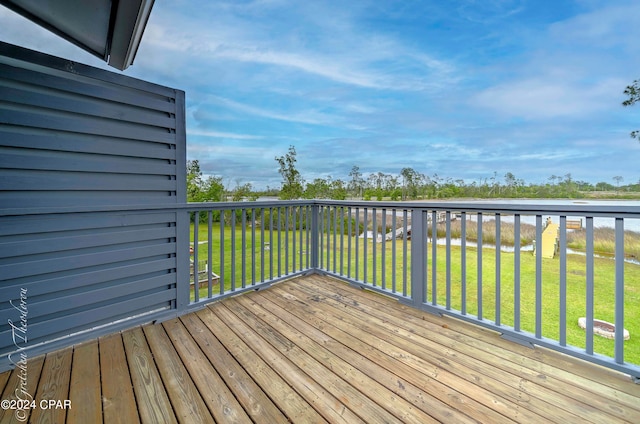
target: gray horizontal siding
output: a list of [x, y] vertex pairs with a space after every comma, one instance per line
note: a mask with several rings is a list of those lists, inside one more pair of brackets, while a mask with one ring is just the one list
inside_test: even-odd
[[63, 138], [57, 133], [33, 128], [13, 127], [5, 129], [0, 125], [0, 146], [42, 150], [48, 152], [67, 152], [102, 155], [106, 156], [141, 158], [165, 160], [176, 160], [176, 151], [165, 144], [143, 141], [105, 136], [98, 136], [90, 134], [65, 133]]
[[[86, 191], [82, 192], [76, 190], [72, 199], [68, 192], [63, 194], [68, 198], [64, 207], [85, 205], [86, 202], [91, 205], [98, 206], [125, 205], [128, 201], [129, 205], [156, 204], [166, 202], [167, 198], [170, 194], [163, 191], [145, 192], [144, 197], [139, 195], [139, 192], [128, 190], [117, 191], [113, 190], [107, 191]], [[0, 193], [0, 204], [16, 208], [28, 203], [30, 208], [45, 208], [63, 206], [59, 202], [61, 194], [57, 191], [29, 190], [31, 191], [15, 191]]]
[[160, 191], [167, 192], [176, 191], [177, 183], [165, 176], [143, 174], [135, 176], [136, 184], [132, 185], [131, 182], [134, 178], [131, 174], [109, 173], [56, 171], [4, 169], [0, 179], [0, 187], [7, 187], [7, 191], [14, 191], [41, 190], [45, 188], [49, 190], [63, 191], [71, 197], [74, 195], [68, 191], [112, 191], [116, 190], [143, 191]]
[[89, 336], [117, 322], [140, 321], [136, 316], [162, 316], [179, 305], [178, 263], [188, 261], [187, 239], [179, 242], [179, 222], [187, 222], [173, 206], [186, 202], [185, 176], [186, 172], [183, 92], [0, 43], [0, 370], [10, 366], [7, 355], [17, 351], [8, 321], [19, 321], [19, 313], [10, 302], [26, 291], [28, 310], [28, 343], [25, 347], [39, 353], [66, 338], [76, 341], [82, 332]]
[[163, 175], [161, 176], [175, 175], [176, 165], [153, 159], [100, 155], [81, 153], [70, 154], [66, 152], [58, 152], [54, 151], [16, 148], [3, 148], [3, 156], [0, 156], [0, 168], [9, 169], [35, 170], [46, 171], [50, 170], [95, 173], [134, 174]]

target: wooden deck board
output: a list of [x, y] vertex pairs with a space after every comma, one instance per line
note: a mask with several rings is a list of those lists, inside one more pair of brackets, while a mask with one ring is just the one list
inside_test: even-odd
[[67, 423], [76, 423], [80, 424], [90, 422], [100, 422], [102, 419], [102, 409], [100, 379], [99, 354], [97, 339], [82, 344], [74, 348], [69, 397], [72, 407], [68, 410], [67, 419]]
[[[256, 334], [252, 328], [241, 321], [221, 302], [210, 307], [220, 321], [224, 322], [238, 337], [242, 338], [255, 355], [259, 356], [266, 362], [292, 387], [311, 405], [330, 422], [357, 423], [366, 423], [366, 421], [359, 419], [357, 415], [336, 397], [334, 396], [315, 379], [304, 370], [300, 368], [283, 353], [272, 346], [260, 336]], [[331, 381], [326, 383], [330, 385]]]
[[[291, 340], [290, 329], [285, 327], [275, 328], [266, 323], [255, 314], [256, 308], [246, 309], [240, 304], [241, 300], [235, 299], [228, 303], [233, 309], [236, 315], [252, 328], [258, 331], [264, 339], [293, 363], [316, 381], [323, 381], [322, 387], [365, 422], [400, 422], [399, 419], [380, 406], [378, 402], [374, 402], [361, 391], [352, 385], [359, 376], [356, 369], [347, 370], [344, 374], [336, 372], [327, 362], [327, 358], [317, 359]], [[313, 349], [313, 342], [311, 341], [311, 349]], [[261, 316], [267, 316], [264, 312]]]
[[[29, 399], [36, 392], [45, 358], [43, 355], [37, 357], [28, 359], [26, 370], [26, 382], [23, 380], [25, 376], [22, 369], [18, 367], [11, 371], [4, 373], [9, 375], [2, 396], [2, 400]], [[0, 423], [19, 423], [27, 421], [31, 413], [30, 409], [24, 410], [24, 414], [14, 410], [1, 408], [0, 411]]]
[[225, 341], [225, 346], [229, 352], [243, 367], [252, 378], [274, 402], [278, 401], [280, 408], [292, 422], [326, 422], [318, 412], [297, 392], [272, 368], [271, 364], [252, 352], [249, 346], [228, 327], [207, 310], [202, 310], [197, 314], [207, 326], [211, 330], [221, 339]]
[[[336, 308], [341, 308], [355, 318], [365, 316], [361, 324], [377, 340], [386, 338], [387, 341], [413, 356], [414, 361], [412, 366], [420, 370], [430, 370], [429, 375], [452, 387], [462, 388], [470, 398], [480, 401], [486, 406], [504, 414], [509, 418], [541, 421], [576, 420], [577, 416], [570, 413], [562, 415], [546, 401], [526, 392], [525, 387], [529, 382], [517, 375], [496, 371], [496, 362], [490, 353], [475, 349], [469, 344], [457, 342], [449, 343], [451, 339], [446, 333], [452, 330], [429, 322], [425, 319], [415, 319], [411, 321], [407, 316], [390, 319], [387, 310], [380, 310], [381, 305], [367, 302], [367, 299], [359, 299], [355, 306], [352, 298], [347, 301], [332, 299], [323, 299], [323, 303], [331, 304]], [[304, 283], [304, 289], [308, 290], [309, 296], [321, 296], [315, 287]], [[572, 402], [567, 406], [562, 396], [553, 395], [560, 398], [555, 405], [574, 409]], [[474, 416], [481, 421], [500, 419], [500, 417], [492, 416], [482, 417]], [[525, 416], [519, 417], [509, 417], [516, 411]], [[537, 394], [534, 386], [528, 389]], [[382, 349], [389, 351], [394, 347], [387, 347]], [[588, 412], [590, 406], [584, 405]]]
[[35, 397], [38, 407], [32, 410], [30, 421], [35, 422], [52, 423], [65, 422], [68, 409], [62, 407], [58, 408], [57, 405], [50, 407], [48, 406], [43, 408], [41, 402], [50, 400], [57, 401], [61, 401], [69, 399], [69, 386], [73, 351], [72, 346], [61, 350], [49, 353], [46, 355]]
[[[176, 320], [164, 324], [170, 334], [175, 335], [175, 339], [180, 342], [188, 339], [191, 334], [200, 346], [205, 349], [206, 354], [200, 353], [205, 361], [207, 355], [214, 362], [220, 365], [218, 372], [228, 387], [233, 389], [233, 394], [250, 417], [254, 420], [262, 419], [266, 422], [273, 423], [283, 423], [288, 421], [286, 417], [230, 353], [226, 349], [195, 314], [189, 314], [181, 318], [189, 330]], [[198, 367], [194, 367], [193, 373], [201, 373]]]
[[[240, 297], [237, 301], [243, 303], [246, 309], [253, 310], [257, 307], [261, 307], [265, 310], [259, 314], [260, 318], [270, 326], [280, 332], [289, 334], [290, 340], [304, 346], [305, 352], [326, 367], [328, 372], [332, 372], [343, 378], [370, 399], [376, 399], [380, 406], [404, 422], [426, 423], [438, 421], [417, 408], [411, 402], [400, 396], [400, 392], [408, 388], [398, 380], [398, 376], [391, 374], [386, 386], [351, 364], [361, 363], [365, 358], [343, 345], [325, 337], [320, 331], [302, 321], [290, 322], [289, 312], [266, 299], [251, 300]], [[416, 399], [420, 396], [419, 391], [415, 390], [408, 396]], [[315, 336], [311, 339], [307, 334]]]
[[121, 334], [118, 333], [99, 338], [100, 374], [102, 384], [103, 418], [104, 423], [139, 423], [140, 421], [132, 384], [130, 372], [125, 353]]
[[[331, 300], [318, 292], [309, 293], [296, 286], [295, 290], [291, 290], [289, 296], [296, 296], [296, 301], [306, 303], [306, 310], [313, 308], [325, 323], [337, 327], [342, 333], [340, 337], [341, 342], [350, 345], [357, 340], [365, 345], [363, 351], [367, 352], [362, 362], [372, 361], [376, 364], [383, 365], [379, 360], [381, 356], [389, 356], [393, 360], [384, 364], [397, 372], [399, 376], [428, 391], [430, 395], [439, 398], [445, 405], [439, 420], [450, 420], [451, 407], [455, 408], [455, 421], [476, 420], [480, 422], [500, 422], [509, 421], [490, 407], [508, 409], [509, 405], [491, 393], [477, 390], [476, 386], [468, 383], [443, 367], [438, 362], [434, 363], [441, 354], [422, 350], [415, 346], [415, 341], [404, 339], [394, 334], [398, 329], [386, 330], [370, 323], [375, 318], [362, 314], [356, 315], [352, 314], [362, 302], [362, 298], [355, 304], [344, 304], [337, 307], [330, 305]], [[318, 306], [313, 306], [305, 302], [315, 302]], [[332, 329], [323, 328], [328, 334]], [[277, 289], [288, 290], [287, 286]], [[373, 369], [374, 376], [379, 372]], [[433, 406], [427, 406], [429, 412]]]
[[[451, 318], [436, 317], [383, 296], [349, 286], [329, 277], [311, 275], [212, 304], [199, 311], [156, 325], [147, 325], [28, 360], [27, 392], [39, 399], [72, 400], [72, 409], [30, 410], [29, 422], [169, 422], [305, 423], [310, 422], [391, 422], [424, 423], [432, 422], [611, 423], [640, 423], [640, 385], [634, 384], [628, 376], [542, 348], [533, 349], [504, 340], [495, 332]], [[23, 376], [18, 369], [0, 375], [1, 399], [13, 399]], [[0, 423], [19, 422], [12, 410], [0, 410]]]
[[214, 420], [182, 361], [164, 330], [161, 326], [151, 325], [143, 328], [146, 337], [165, 385], [168, 396], [175, 411], [177, 420], [182, 423], [214, 423]]
[[207, 357], [200, 349], [197, 344], [190, 336], [186, 329], [177, 322], [169, 322], [164, 325], [169, 332], [178, 353], [183, 359], [184, 364], [189, 371], [213, 416], [219, 422], [229, 421], [240, 422], [250, 422], [242, 408], [236, 400], [232, 392], [227, 386], [210, 363]]
[[128, 363], [141, 421], [145, 423], [178, 423], [151, 353], [147, 341], [141, 328], [136, 328], [122, 334], [125, 349]]

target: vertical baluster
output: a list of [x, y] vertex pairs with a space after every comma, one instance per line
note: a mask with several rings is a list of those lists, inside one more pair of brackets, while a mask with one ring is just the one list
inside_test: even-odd
[[477, 215], [477, 308], [478, 312], [477, 316], [479, 320], [483, 320], [483, 293], [482, 274], [483, 258], [482, 260], [483, 246], [482, 235], [483, 219], [483, 215], [480, 211]]
[[199, 225], [200, 211], [194, 211], [194, 230], [193, 241], [194, 245], [193, 250], [193, 279], [194, 301], [197, 302], [200, 300], [199, 294], [199, 290], [198, 261], [198, 248], [199, 244], [198, 241]]
[[282, 274], [282, 266], [281, 268], [282, 260], [281, 237], [282, 230], [281, 221], [281, 209], [279, 206], [277, 209], [277, 250], [276, 248], [277, 256], [277, 275], [279, 278]]
[[495, 324], [500, 327], [501, 323], [501, 252], [501, 216], [498, 212], [495, 216], [496, 230], [496, 242], [495, 253], [496, 257], [495, 266], [495, 275], [496, 279], [495, 286]]
[[372, 278], [373, 286], [376, 286], [377, 280], [377, 237], [378, 233], [377, 220], [377, 209], [373, 208], [372, 211], [372, 226], [373, 230], [372, 241], [372, 253], [373, 257]]
[[[403, 213], [403, 296], [407, 297], [408, 291], [407, 292], [408, 272], [408, 256], [407, 252], [408, 248], [408, 223], [407, 225], [408, 217], [408, 210], [404, 208]], [[412, 239], [413, 237], [413, 230], [412, 232]], [[422, 242], [419, 239], [418, 242]]]
[[337, 271], [337, 208], [335, 205], [333, 208], [333, 264], [333, 272], [336, 273]]
[[273, 280], [274, 276], [273, 271], [274, 264], [273, 257], [274, 240], [273, 235], [274, 222], [273, 221], [274, 211], [272, 207], [270, 207], [269, 210], [270, 223], [269, 228], [269, 280]]
[[519, 213], [514, 216], [514, 330], [519, 333], [520, 329], [521, 305], [520, 268], [521, 242], [521, 229], [520, 225], [521, 217]]
[[449, 310], [451, 309], [451, 211], [446, 210], [445, 215], [446, 237], [446, 254], [445, 258], [446, 262], [446, 309]]
[[432, 265], [431, 269], [432, 273], [432, 286], [431, 290], [432, 304], [437, 306], [437, 219], [438, 211], [434, 210], [431, 215], [431, 242], [432, 254], [431, 261]]
[[326, 270], [331, 272], [332, 252], [332, 216], [333, 212], [331, 206], [326, 206], [326, 215], [324, 218], [326, 223], [325, 227], [326, 243]]
[[536, 215], [536, 277], [535, 300], [535, 338], [541, 338], [542, 330], [542, 251], [543, 247], [542, 242], [542, 215]]
[[285, 275], [289, 273], [289, 240], [290, 224], [289, 220], [290, 212], [290, 207], [286, 206], [284, 209], [285, 217], [284, 240], [285, 247], [284, 262], [285, 262], [284, 269], [284, 273]]
[[344, 207], [340, 207], [340, 269], [340, 275], [344, 275], [344, 220]]
[[364, 208], [364, 218], [363, 220], [364, 224], [364, 228], [363, 233], [364, 231], [363, 248], [363, 280], [366, 284], [367, 280], [367, 245], [368, 239], [367, 241], [368, 231], [368, 208]]
[[298, 207], [292, 206], [292, 226], [291, 224], [292, 232], [292, 271], [295, 272], [296, 270], [296, 257], [297, 253], [296, 248], [296, 235], [297, 215], [297, 211]]
[[310, 255], [311, 253], [310, 246], [311, 236], [310, 238], [311, 224], [311, 213], [312, 209], [311, 206], [307, 206], [304, 208], [305, 212], [305, 252], [306, 252], [305, 257], [305, 266], [308, 270], [310, 267]]
[[357, 206], [355, 210], [356, 219], [355, 240], [355, 279], [358, 280], [359, 278], [359, 236], [360, 220], [359, 209]]
[[[314, 260], [312, 254], [317, 246], [311, 246], [314, 241], [315, 237], [312, 233], [315, 229], [313, 224], [314, 220], [313, 215], [317, 211], [314, 207], [310, 206], [307, 209], [307, 255], [307, 266], [310, 267], [314, 266]], [[315, 260], [317, 263], [317, 255]]]
[[256, 257], [255, 253], [256, 247], [256, 234], [255, 230], [256, 220], [255, 208], [252, 208], [251, 211], [251, 285], [255, 285], [256, 281]]
[[386, 291], [386, 232], [387, 212], [385, 208], [383, 208], [382, 211], [381, 236], [382, 236], [381, 245], [381, 267], [382, 289]]
[[244, 288], [246, 287], [246, 265], [247, 267], [246, 252], [247, 248], [246, 243], [246, 209], [242, 208], [240, 209], [241, 215], [241, 287]]
[[235, 245], [236, 243], [235, 238], [236, 240], [235, 234], [236, 230], [235, 225], [236, 227], [235, 220], [235, 209], [230, 209], [231, 218], [230, 216], [231, 238], [231, 271], [230, 269], [231, 275], [231, 291], [235, 291], [236, 273], [235, 265], [236, 259], [236, 250]]
[[594, 330], [593, 326], [594, 320], [594, 242], [593, 238], [594, 234], [594, 230], [593, 217], [586, 217], [586, 253], [587, 257], [586, 266], [586, 346], [586, 354], [593, 355], [593, 340]]
[[225, 221], [224, 210], [220, 210], [220, 230], [219, 228], [220, 236], [220, 260], [219, 273], [220, 271], [219, 280], [219, 292], [221, 295], [224, 293], [225, 281]]
[[261, 222], [260, 239], [260, 260], [261, 278], [261, 282], [265, 282], [265, 253], [264, 255], [265, 247], [265, 229], [264, 231], [265, 224], [264, 220], [265, 216], [265, 208], [261, 208], [260, 218]]
[[320, 246], [319, 250], [320, 256], [319, 261], [319, 265], [321, 269], [325, 269], [324, 266], [324, 225], [326, 206], [320, 206], [319, 209], [320, 216], [319, 223], [319, 230], [318, 228]]
[[347, 225], [348, 228], [347, 231], [347, 275], [351, 279], [351, 270], [352, 248], [352, 236], [353, 238], [352, 229], [352, 208], [348, 206], [347, 213], [348, 218]]
[[208, 241], [207, 239], [208, 244], [207, 267], [208, 292], [208, 298], [212, 297], [213, 284], [212, 277], [212, 269], [213, 265], [212, 258], [213, 245], [212, 243], [213, 239], [212, 234], [213, 214], [211, 209], [207, 212], [208, 230]]
[[397, 211], [394, 207], [392, 210], [392, 227], [391, 231], [392, 237], [392, 268], [391, 272], [392, 280], [392, 292], [396, 294], [396, 286], [397, 282], [396, 275], [396, 251], [397, 237], [396, 233], [397, 229]]
[[467, 254], [466, 247], [466, 222], [467, 216], [466, 212], [461, 212], [461, 314], [466, 316], [467, 310], [467, 297], [466, 264], [466, 258]]
[[305, 268], [304, 261], [305, 247], [304, 249], [303, 239], [304, 227], [305, 229], [304, 221], [306, 218], [306, 206], [300, 206], [299, 209], [298, 225], [299, 225], [298, 229], [299, 243], [299, 269], [301, 270]]
[[624, 222], [623, 218], [616, 218], [615, 221], [615, 323], [615, 337], [614, 358], [616, 363], [620, 364], [624, 364]]
[[567, 305], [567, 262], [566, 243], [567, 245], [566, 236], [566, 216], [560, 216], [560, 230], [559, 251], [560, 255], [559, 262], [560, 281], [559, 306], [560, 310], [559, 323], [559, 344], [562, 346], [566, 346], [566, 333], [567, 327], [566, 323]]

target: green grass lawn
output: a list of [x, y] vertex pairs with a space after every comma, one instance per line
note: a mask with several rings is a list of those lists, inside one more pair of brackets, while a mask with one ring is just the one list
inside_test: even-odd
[[[350, 277], [363, 281], [371, 283], [402, 294], [404, 290], [410, 292], [411, 241], [407, 242], [407, 255], [404, 257], [402, 240], [396, 240], [395, 270], [393, 266], [392, 243], [387, 240], [383, 254], [382, 243], [366, 242], [366, 263], [364, 239], [358, 239], [358, 262], [355, 257], [356, 237], [351, 238], [351, 256], [347, 255], [348, 237], [337, 238], [335, 256], [332, 236], [323, 238], [321, 265], [325, 268], [346, 275], [350, 263]], [[245, 242], [245, 284], [250, 285], [253, 271], [257, 281], [261, 281], [263, 269], [265, 280], [278, 275], [277, 262], [279, 257], [281, 274], [286, 274], [285, 262], [292, 271], [295, 254], [296, 269], [300, 269], [300, 251], [306, 262], [306, 233], [303, 232], [302, 250], [300, 243], [300, 233], [296, 230], [294, 250], [292, 233], [280, 232], [281, 251], [278, 256], [277, 243], [278, 231], [265, 231], [264, 240], [260, 228], [256, 228], [254, 239], [248, 227]], [[585, 333], [577, 324], [578, 318], [586, 316], [586, 257], [579, 255], [567, 255], [567, 344], [579, 347], [585, 347]], [[631, 339], [625, 342], [625, 361], [640, 365], [640, 266], [625, 262], [625, 328], [631, 332]], [[542, 260], [542, 336], [555, 340], [559, 339], [559, 317], [560, 281], [559, 258]], [[595, 257], [594, 264], [595, 297], [594, 304], [595, 318], [614, 322], [615, 279], [614, 260]], [[521, 329], [535, 333], [535, 257], [529, 252], [521, 252], [520, 291]], [[514, 323], [514, 253], [501, 252], [500, 283], [500, 322], [511, 327]], [[488, 320], [496, 321], [496, 249], [486, 248], [482, 252], [482, 316]], [[242, 232], [239, 225], [234, 233], [236, 258], [233, 267], [231, 261], [231, 227], [225, 227], [224, 261], [225, 289], [231, 288], [231, 275], [235, 275], [235, 287], [242, 287]], [[478, 315], [477, 266], [477, 248], [467, 247], [466, 252], [466, 305], [468, 315]], [[451, 309], [460, 310], [462, 302], [461, 253], [460, 246], [451, 246]], [[436, 246], [436, 293], [438, 304], [446, 305], [446, 251], [444, 246]], [[220, 228], [214, 223], [212, 246], [213, 271], [220, 276]], [[598, 353], [613, 357], [615, 342], [595, 335], [594, 350]], [[427, 245], [427, 300], [432, 300], [432, 245]], [[209, 244], [199, 244], [199, 260], [207, 259]], [[207, 226], [199, 226], [199, 241], [207, 241]], [[265, 259], [261, 261], [262, 243], [269, 243], [270, 250], [264, 251]], [[287, 239], [289, 244], [288, 257], [283, 251]], [[405, 289], [404, 281], [405, 269], [402, 263], [407, 262], [406, 274], [407, 282]], [[200, 289], [200, 297], [207, 297], [207, 289]], [[376, 258], [376, 268], [374, 273], [373, 261], [374, 251]], [[255, 252], [255, 263], [251, 259], [251, 252]], [[220, 291], [216, 285], [214, 293]]]
[[[252, 281], [264, 281], [307, 267], [307, 238], [306, 231], [302, 231], [302, 245], [299, 231], [294, 232], [264, 230], [264, 237], [261, 228], [256, 228], [254, 233], [248, 225], [244, 237], [245, 248], [243, 251], [243, 234], [241, 225], [236, 226], [235, 231], [229, 226], [225, 226], [223, 237], [221, 237], [219, 222], [212, 225], [211, 262], [211, 271], [218, 275], [224, 275], [225, 290], [230, 290], [232, 285], [238, 288], [243, 286], [243, 278], [246, 286], [251, 285]], [[207, 224], [200, 224], [198, 230], [198, 257], [199, 269], [202, 271], [209, 258], [208, 228]], [[193, 247], [194, 240], [194, 227], [191, 223], [190, 234], [190, 242]], [[203, 288], [200, 292], [200, 297], [208, 297], [208, 290]], [[223, 252], [224, 257], [221, 263], [221, 238], [224, 238]], [[219, 292], [219, 285], [213, 288], [214, 294]], [[288, 252], [285, 254], [285, 248], [288, 244]], [[193, 254], [190, 260], [195, 260]], [[202, 273], [201, 278], [207, 278]]]

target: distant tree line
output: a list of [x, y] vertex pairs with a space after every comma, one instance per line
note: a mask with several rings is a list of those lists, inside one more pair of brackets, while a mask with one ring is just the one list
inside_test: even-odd
[[306, 184], [296, 166], [296, 151], [294, 146], [290, 146], [287, 154], [275, 158], [280, 166], [279, 171], [283, 178], [282, 187], [277, 194], [282, 199], [313, 198], [321, 198], [341, 200], [351, 198], [370, 200], [403, 200], [465, 198], [579, 198], [584, 197], [590, 192], [633, 192], [640, 193], [640, 181], [636, 184], [621, 186], [623, 178], [619, 176], [612, 177], [616, 185], [605, 182], [600, 182], [594, 185], [584, 181], [574, 180], [569, 172], [563, 176], [551, 175], [545, 184], [527, 184], [510, 172], [500, 177], [495, 171], [493, 176], [469, 183], [461, 179], [443, 178], [436, 174], [428, 176], [409, 167], [402, 168], [398, 174], [389, 174], [381, 172], [363, 174], [355, 164], [350, 171], [348, 180], [335, 179], [330, 176], [326, 178], [317, 178]]
[[208, 176], [205, 180], [200, 167], [199, 160], [187, 160], [187, 198], [188, 202], [212, 202], [229, 201], [256, 200], [260, 193], [254, 191], [250, 183], [241, 184], [237, 181], [234, 188], [230, 189], [223, 184], [223, 177], [219, 176]]
[[550, 176], [544, 184], [528, 184], [510, 172], [500, 176], [495, 171], [493, 176], [470, 182], [440, 176], [436, 174], [429, 176], [410, 167], [402, 168], [398, 174], [391, 174], [380, 172], [364, 174], [357, 165], [353, 166], [346, 180], [329, 176], [325, 178], [318, 178], [306, 183], [297, 167], [297, 154], [294, 146], [290, 146], [286, 154], [275, 158], [282, 178], [281, 187], [254, 191], [250, 183], [241, 184], [237, 181], [233, 188], [225, 187], [222, 176], [203, 178], [197, 159], [187, 162], [187, 193], [189, 202], [208, 202], [254, 200], [262, 196], [278, 197], [282, 199], [332, 199], [336, 200], [353, 199], [398, 201], [461, 198], [581, 198], [592, 196], [594, 192], [616, 193], [618, 197], [632, 197], [636, 198], [640, 196], [640, 181], [634, 184], [622, 185], [623, 178], [617, 175], [611, 179], [616, 185], [606, 182], [591, 183], [574, 179], [570, 173]]

